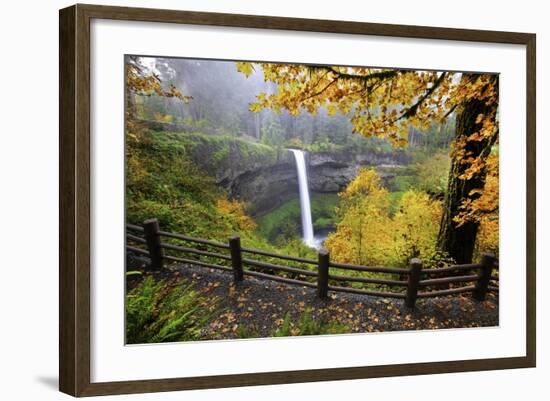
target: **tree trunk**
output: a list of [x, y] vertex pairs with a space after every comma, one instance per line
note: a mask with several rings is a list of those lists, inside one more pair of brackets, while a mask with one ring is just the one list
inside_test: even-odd
[[[483, 190], [485, 183], [486, 171], [484, 169], [469, 179], [458, 178], [468, 169], [469, 165], [460, 162], [464, 159], [453, 156], [450, 169], [443, 213], [438, 240], [438, 246], [439, 250], [446, 253], [458, 264], [471, 264], [479, 225], [478, 221], [468, 221], [459, 226], [453, 219], [459, 214], [461, 205], [466, 198], [476, 199], [480, 194], [469, 194], [475, 189]], [[496, 104], [487, 106], [485, 100], [471, 99], [464, 103], [456, 117], [456, 125], [455, 142], [460, 142], [481, 129], [481, 124], [476, 122], [479, 114], [487, 115], [493, 111]], [[473, 158], [487, 157], [496, 138], [496, 134], [493, 138], [486, 139], [479, 141], [466, 141], [465, 150], [467, 155]], [[469, 80], [473, 82], [480, 77], [475, 74], [464, 74], [461, 80]]]

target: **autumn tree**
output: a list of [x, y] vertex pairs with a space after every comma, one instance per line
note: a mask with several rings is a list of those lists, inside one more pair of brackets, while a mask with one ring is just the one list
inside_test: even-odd
[[407, 265], [410, 258], [421, 257], [427, 267], [437, 264], [442, 258], [435, 245], [441, 217], [441, 202], [433, 199], [423, 192], [411, 190], [405, 192], [399, 201], [395, 212], [391, 212], [389, 192], [382, 186], [380, 178], [374, 169], [361, 169], [358, 174], [339, 195], [340, 203], [338, 210], [339, 221], [335, 232], [329, 235], [325, 243], [333, 258], [340, 262], [368, 265]]
[[335, 259], [341, 262], [367, 265], [372, 264], [383, 264], [387, 262], [387, 255], [392, 254], [393, 242], [389, 216], [390, 204], [387, 190], [382, 187], [380, 179], [374, 169], [361, 169], [358, 174], [339, 195], [341, 205], [338, 209], [339, 221], [336, 231], [327, 238], [325, 245]]
[[329, 115], [342, 114], [350, 116], [354, 132], [367, 137], [385, 138], [397, 147], [407, 146], [410, 126], [427, 131], [435, 121], [441, 123], [451, 115], [456, 114], [456, 131], [453, 146], [451, 175], [446, 194], [445, 213], [442, 219], [438, 242], [440, 250], [446, 252], [459, 263], [466, 263], [471, 261], [479, 223], [471, 219], [463, 219], [459, 216], [461, 208], [467, 200], [476, 198], [484, 191], [486, 171], [486, 160], [492, 146], [497, 140], [498, 77], [494, 75], [463, 74], [446, 72], [317, 65], [237, 63], [237, 69], [249, 77], [254, 72], [254, 68], [261, 68], [265, 79], [277, 83], [277, 91], [271, 94], [259, 93], [255, 102], [250, 105], [250, 110], [257, 112], [267, 107], [277, 112], [284, 110], [295, 116], [305, 111], [315, 115], [320, 108], [326, 108]]
[[[443, 215], [438, 238], [438, 244], [439, 248], [446, 251], [458, 263], [471, 263], [480, 222], [479, 216], [487, 206], [480, 203], [480, 199], [488, 199], [482, 195], [486, 192], [489, 197], [491, 190], [486, 189], [486, 180], [488, 169], [488, 160], [494, 145], [498, 138], [498, 131], [496, 122], [498, 101], [498, 75], [463, 74], [459, 90], [464, 92], [462, 101], [456, 119], [456, 132], [453, 146], [451, 162]], [[498, 194], [496, 200], [488, 208], [498, 207]]]
[[126, 127], [129, 139], [136, 139], [140, 128], [137, 120], [137, 106], [136, 101], [137, 97], [145, 97], [156, 96], [164, 98], [176, 98], [187, 104], [192, 98], [189, 96], [184, 96], [178, 88], [172, 84], [164, 85], [159, 75], [142, 64], [139, 57], [135, 56], [127, 56], [125, 64], [126, 74], [126, 89], [125, 93], [126, 107]]

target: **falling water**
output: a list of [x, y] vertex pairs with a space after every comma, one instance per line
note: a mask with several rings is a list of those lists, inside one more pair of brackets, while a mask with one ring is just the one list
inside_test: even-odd
[[301, 215], [303, 235], [303, 240], [305, 244], [311, 247], [318, 247], [314, 238], [309, 192], [307, 172], [306, 168], [304, 152], [301, 150], [293, 149], [289, 149], [294, 155], [296, 163], [298, 179], [300, 198]]

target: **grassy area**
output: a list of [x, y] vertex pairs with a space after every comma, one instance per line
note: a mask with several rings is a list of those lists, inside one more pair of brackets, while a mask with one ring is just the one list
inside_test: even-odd
[[[301, 232], [301, 217], [300, 202], [298, 196], [286, 202], [277, 208], [256, 220], [257, 224], [257, 230], [261, 236], [270, 240], [274, 241], [281, 236], [288, 238], [295, 236], [299, 236]], [[310, 193], [311, 205], [314, 230], [330, 229], [335, 226], [336, 222], [335, 209], [338, 203], [338, 194], [314, 193]]]
[[287, 236], [296, 235], [300, 232], [300, 221], [301, 215], [299, 198], [295, 198], [288, 201], [266, 214], [256, 219], [258, 233], [263, 237], [274, 241], [279, 235], [283, 235]]
[[337, 194], [333, 193], [312, 193], [311, 198], [312, 216], [314, 228], [316, 230], [333, 228], [337, 222], [335, 209], [338, 205], [339, 199]]

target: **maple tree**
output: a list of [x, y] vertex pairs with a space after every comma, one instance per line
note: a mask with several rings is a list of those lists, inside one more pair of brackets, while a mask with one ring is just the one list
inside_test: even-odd
[[451, 168], [446, 193], [445, 212], [442, 217], [438, 240], [439, 248], [460, 263], [468, 263], [472, 258], [479, 222], [462, 213], [465, 203], [475, 201], [484, 191], [487, 168], [487, 158], [498, 139], [498, 75], [429, 71], [321, 65], [308, 65], [238, 62], [237, 69], [249, 77], [257, 67], [261, 68], [265, 80], [278, 84], [274, 93], [259, 93], [255, 102], [251, 103], [250, 110], [256, 112], [266, 108], [279, 112], [286, 110], [292, 115], [297, 116], [303, 111], [315, 114], [321, 108], [325, 108], [330, 116], [339, 113], [349, 116], [355, 133], [369, 137], [385, 138], [398, 148], [407, 145], [409, 126], [427, 130], [434, 121], [441, 123], [451, 115], [456, 115], [457, 122], [452, 154]]
[[382, 185], [380, 178], [374, 169], [361, 169], [357, 176], [339, 196], [341, 200], [338, 212], [340, 219], [335, 232], [329, 235], [324, 245], [339, 262], [368, 265], [407, 265], [412, 257], [421, 257], [427, 268], [441, 260], [441, 256], [435, 246], [441, 215], [441, 202], [430, 198], [426, 193], [410, 190], [404, 193], [399, 202], [395, 213], [391, 212], [389, 192]]
[[390, 264], [394, 261], [388, 261], [388, 255], [393, 255], [393, 235], [390, 227], [391, 221], [389, 217], [390, 204], [387, 190], [382, 187], [379, 177], [373, 169], [362, 169], [353, 181], [339, 194], [340, 204], [338, 211], [339, 222], [336, 231], [328, 236], [323, 245], [330, 251], [333, 258], [340, 262], [367, 265]]

